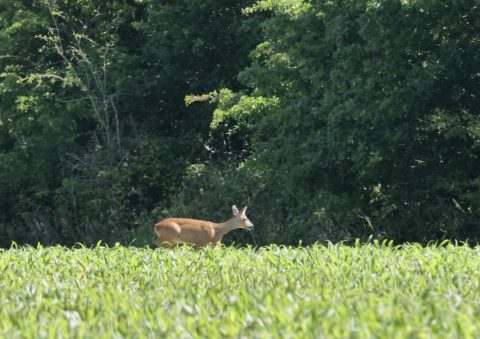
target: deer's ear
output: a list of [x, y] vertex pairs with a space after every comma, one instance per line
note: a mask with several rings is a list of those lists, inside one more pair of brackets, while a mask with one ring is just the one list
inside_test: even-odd
[[238, 215], [239, 213], [239, 212], [238, 208], [234, 205], [232, 207], [232, 212], [234, 216]]
[[247, 206], [246, 206], [241, 210], [240, 214], [244, 216], [245, 216], [246, 210], [247, 210]]

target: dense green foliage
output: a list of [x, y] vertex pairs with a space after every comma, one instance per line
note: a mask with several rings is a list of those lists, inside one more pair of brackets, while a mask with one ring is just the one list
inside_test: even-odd
[[[370, 233], [379, 238], [386, 237], [401, 240], [427, 241], [431, 239], [452, 238], [478, 240], [480, 212], [480, 117], [478, 108], [480, 73], [480, 6], [469, 1], [265, 1], [258, 1], [248, 12], [267, 12], [271, 15], [262, 21], [263, 41], [252, 53], [252, 64], [239, 74], [239, 78], [248, 89], [243, 91], [223, 91], [212, 121], [213, 129], [230, 121], [232, 130], [242, 132], [249, 141], [251, 156], [230, 170], [223, 170], [225, 181], [235, 181], [238, 195], [248, 186], [250, 203], [256, 210], [257, 224], [261, 224], [262, 238], [288, 243], [300, 239], [346, 239]], [[183, 198], [184, 205], [197, 207], [194, 193]], [[218, 176], [209, 166], [200, 180], [208, 181], [211, 174]]]
[[[0, 0], [0, 247], [14, 240], [20, 243], [94, 243], [98, 240], [148, 243], [154, 220], [172, 214], [218, 221], [227, 218], [230, 204], [250, 204], [249, 213], [261, 242], [295, 243], [329, 239], [333, 241], [369, 236], [414, 241], [449, 238], [478, 241], [480, 213], [480, 120], [479, 116], [480, 48], [480, 5], [475, 1], [453, 0], [318, 1], [306, 0], [260, 0], [256, 1], [210, 0], [170, 1], [136, 0], [109, 1], [91, 0]], [[249, 241], [248, 234], [238, 232], [228, 238], [240, 242]]]
[[185, 247], [172, 251], [129, 247], [68, 249], [63, 247], [17, 248], [0, 251], [1, 289], [0, 336], [10, 338], [97, 337], [204, 337], [213, 338], [236, 337], [312, 337], [404, 338], [409, 337], [474, 338], [480, 335], [478, 324], [480, 311], [479, 262], [480, 248], [448, 245], [443, 247], [408, 245], [399, 248], [372, 244], [352, 247], [341, 246], [298, 248], [272, 246], [254, 251], [250, 249], [222, 248], [197, 251]]
[[242, 6], [235, 1], [121, 1], [53, 1], [49, 0], [21, 1], [0, 1], [0, 186], [0, 244], [6, 245], [12, 241], [72, 244], [77, 241], [94, 244], [98, 239], [131, 241], [139, 227], [147, 228], [150, 239], [153, 218], [150, 214], [157, 204], [163, 209], [178, 188], [187, 166], [203, 154], [203, 140], [208, 136], [211, 108], [198, 106], [186, 109], [185, 94], [209, 92], [220, 86], [236, 87], [235, 74], [248, 62], [247, 55], [255, 45], [255, 37], [258, 32], [253, 18], [241, 16]]

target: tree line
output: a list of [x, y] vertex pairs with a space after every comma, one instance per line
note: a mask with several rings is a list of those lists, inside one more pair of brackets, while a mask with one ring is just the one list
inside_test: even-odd
[[[265, 0], [186, 0], [174, 1], [140, 0], [105, 1], [95, 0], [0, 0], [0, 247], [16, 243], [95, 243], [99, 240], [144, 245], [153, 238], [152, 225], [160, 218], [173, 215], [215, 220], [227, 219], [232, 204], [247, 205], [259, 242], [291, 244], [373, 237], [407, 241], [454, 239], [477, 242], [480, 232], [480, 118], [478, 107], [480, 92], [480, 4], [476, 1], [448, 0], [363, 0], [359, 1]], [[250, 235], [238, 232], [229, 241], [250, 242]]]

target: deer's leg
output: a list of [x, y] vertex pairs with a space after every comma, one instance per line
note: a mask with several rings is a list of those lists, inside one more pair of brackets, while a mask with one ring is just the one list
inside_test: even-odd
[[214, 237], [211, 242], [211, 243], [213, 247], [217, 247], [221, 242], [222, 238], [222, 236], [217, 236], [219, 237]]
[[194, 246], [196, 250], [201, 250], [208, 244], [202, 243], [196, 243]]

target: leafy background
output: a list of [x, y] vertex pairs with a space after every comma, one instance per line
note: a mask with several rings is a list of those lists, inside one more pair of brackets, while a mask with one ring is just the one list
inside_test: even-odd
[[[455, 239], [476, 242], [479, 236], [480, 198], [480, 121], [478, 108], [480, 71], [480, 7], [475, 2], [456, 0], [315, 1], [301, 0], [266, 1], [194, 0], [190, 1], [0, 0], [0, 246], [12, 243], [94, 243], [98, 241], [146, 244], [152, 239], [152, 224], [162, 217], [175, 215], [216, 220], [228, 219], [231, 204], [249, 204], [249, 216], [256, 225], [258, 242], [292, 244], [369, 237], [425, 242], [432, 239]], [[249, 235], [239, 232], [229, 237], [228, 241], [249, 242]]]

